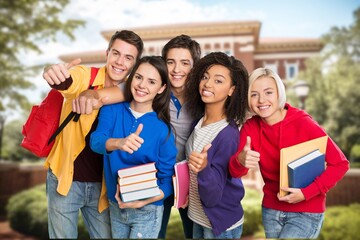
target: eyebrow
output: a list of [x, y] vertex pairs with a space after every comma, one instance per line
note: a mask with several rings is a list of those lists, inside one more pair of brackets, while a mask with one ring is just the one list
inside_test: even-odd
[[226, 77], [220, 74], [215, 74], [214, 76], [216, 77], [220, 77], [226, 79]]
[[273, 90], [275, 89], [271, 87], [267, 87], [269, 88], [264, 89], [265, 91], [269, 90]]
[[[136, 57], [130, 54], [124, 54], [125, 56], [130, 57], [134, 59]], [[116, 49], [112, 48], [111, 51], [115, 51], [117, 53], [121, 54], [121, 52]]]
[[[139, 77], [143, 78], [145, 77], [141, 74], [137, 72], [135, 72], [134, 76], [141, 76]], [[154, 78], [148, 78], [148, 80], [156, 81], [157, 83], [158, 80]]]
[[[189, 59], [180, 59], [180, 62], [186, 62], [190, 63], [192, 61]], [[171, 58], [167, 58], [166, 61], [175, 61], [175, 59]]]

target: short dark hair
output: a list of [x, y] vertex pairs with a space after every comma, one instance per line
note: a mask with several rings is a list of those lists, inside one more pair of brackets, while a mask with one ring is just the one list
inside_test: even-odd
[[225, 103], [225, 113], [228, 121], [234, 120], [239, 125], [245, 121], [247, 111], [247, 107], [249, 82], [249, 78], [247, 70], [241, 61], [232, 56], [229, 56], [222, 52], [213, 52], [200, 59], [198, 63], [194, 67], [189, 75], [189, 81], [187, 81], [186, 86], [185, 94], [188, 101], [190, 114], [196, 119], [198, 119], [204, 115], [205, 105], [201, 98], [199, 91], [199, 84], [205, 72], [213, 65], [221, 65], [229, 69], [232, 83], [231, 85], [236, 87], [233, 93], [230, 97], [228, 97]]
[[181, 48], [188, 49], [193, 59], [194, 63], [194, 64], [200, 59], [201, 55], [201, 48], [198, 42], [194, 40], [189, 36], [184, 34], [175, 37], [171, 39], [168, 43], [166, 43], [162, 50], [162, 56], [165, 62], [167, 58], [167, 54], [170, 49], [177, 48]]
[[109, 50], [110, 50], [115, 40], [118, 39], [126, 42], [136, 47], [138, 51], [138, 54], [136, 60], [139, 60], [142, 54], [144, 45], [142, 40], [135, 32], [128, 30], [123, 30], [121, 31], [116, 31], [114, 35], [111, 38], [109, 42], [108, 49]]

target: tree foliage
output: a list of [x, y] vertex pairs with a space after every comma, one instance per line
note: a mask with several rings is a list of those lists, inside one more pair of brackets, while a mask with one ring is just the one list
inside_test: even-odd
[[320, 56], [307, 60], [307, 70], [300, 74], [300, 77], [307, 80], [311, 87], [311, 91], [307, 100], [307, 110], [326, 130], [349, 158], [352, 147], [360, 144], [360, 109], [358, 105], [360, 101], [360, 8], [354, 12], [355, 22], [347, 27], [333, 27], [330, 31], [322, 37], [325, 46]]
[[84, 25], [84, 22], [79, 20], [61, 20], [60, 15], [64, 8], [69, 2], [69, 0], [46, 1], [38, 0], [20, 0], [12, 1], [0, 0], [0, 67], [1, 71], [0, 90], [0, 97], [2, 100], [0, 103], [0, 111], [11, 108], [24, 107], [28, 105], [27, 98], [18, 90], [28, 89], [34, 85], [25, 78], [32, 76], [40, 69], [35, 66], [24, 66], [19, 58], [19, 54], [33, 51], [42, 53], [38, 45], [42, 42], [47, 41], [55, 41], [58, 32], [64, 34], [74, 40], [73, 30], [78, 27]]
[[32, 161], [36, 161], [40, 158], [36, 156], [27, 150], [21, 147], [20, 145], [22, 141], [23, 137], [21, 133], [22, 126], [24, 122], [21, 120], [14, 120], [7, 123], [4, 132], [3, 142], [2, 155], [1, 157], [6, 160], [17, 161], [27, 160]]

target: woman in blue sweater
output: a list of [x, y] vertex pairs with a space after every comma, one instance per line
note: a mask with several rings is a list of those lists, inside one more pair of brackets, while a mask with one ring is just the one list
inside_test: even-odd
[[[172, 182], [173, 169], [177, 152], [174, 137], [171, 129], [169, 112], [170, 92], [167, 68], [165, 62], [159, 57], [143, 57], [136, 64], [126, 83], [125, 92], [125, 102], [105, 106], [101, 109], [97, 129], [91, 135], [91, 146], [92, 150], [104, 155], [104, 170], [105, 180], [110, 207], [110, 214], [112, 234], [112, 238], [157, 238], [161, 224], [163, 209], [163, 199], [173, 193]], [[151, 198], [123, 203], [118, 196], [117, 170], [142, 164], [154, 162], [157, 169], [157, 179], [161, 194]]]
[[188, 215], [193, 222], [193, 237], [197, 239], [229, 238], [234, 239], [239, 239], [242, 233], [243, 215], [243, 210], [240, 202], [244, 195], [244, 189], [241, 179], [231, 177], [228, 171], [228, 163], [231, 156], [236, 152], [239, 141], [239, 125], [244, 122], [247, 105], [248, 79], [248, 72], [240, 61], [221, 52], [215, 52], [203, 57], [194, 67], [190, 74], [186, 92], [193, 97], [189, 98], [190, 111], [195, 119], [200, 119], [196, 125], [186, 144], [186, 151], [190, 172], [189, 206]]

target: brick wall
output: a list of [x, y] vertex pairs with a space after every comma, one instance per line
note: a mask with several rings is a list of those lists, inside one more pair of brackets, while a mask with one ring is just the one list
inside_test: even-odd
[[359, 189], [360, 179], [360, 169], [350, 169], [346, 174], [343, 179], [339, 181], [335, 187], [330, 190], [327, 194], [327, 206], [340, 205], [347, 205], [351, 203], [356, 203], [354, 202], [360, 203], [360, 193]]
[[0, 216], [5, 216], [6, 212], [5, 211], [6, 204], [9, 198], [13, 195], [21, 191], [46, 182], [46, 169], [41, 165], [23, 166], [17, 163], [12, 163], [0, 162]]
[[[336, 186], [331, 189], [327, 194], [327, 203], [326, 201], [327, 206], [340, 205], [347, 205], [353, 203], [360, 203], [360, 193], [359, 189], [360, 181], [360, 169], [351, 169], [345, 174], [344, 178], [339, 181]], [[263, 183], [261, 175], [259, 171], [254, 171], [250, 170], [248, 174], [242, 178], [245, 188], [251, 188], [256, 189], [262, 192]]]

